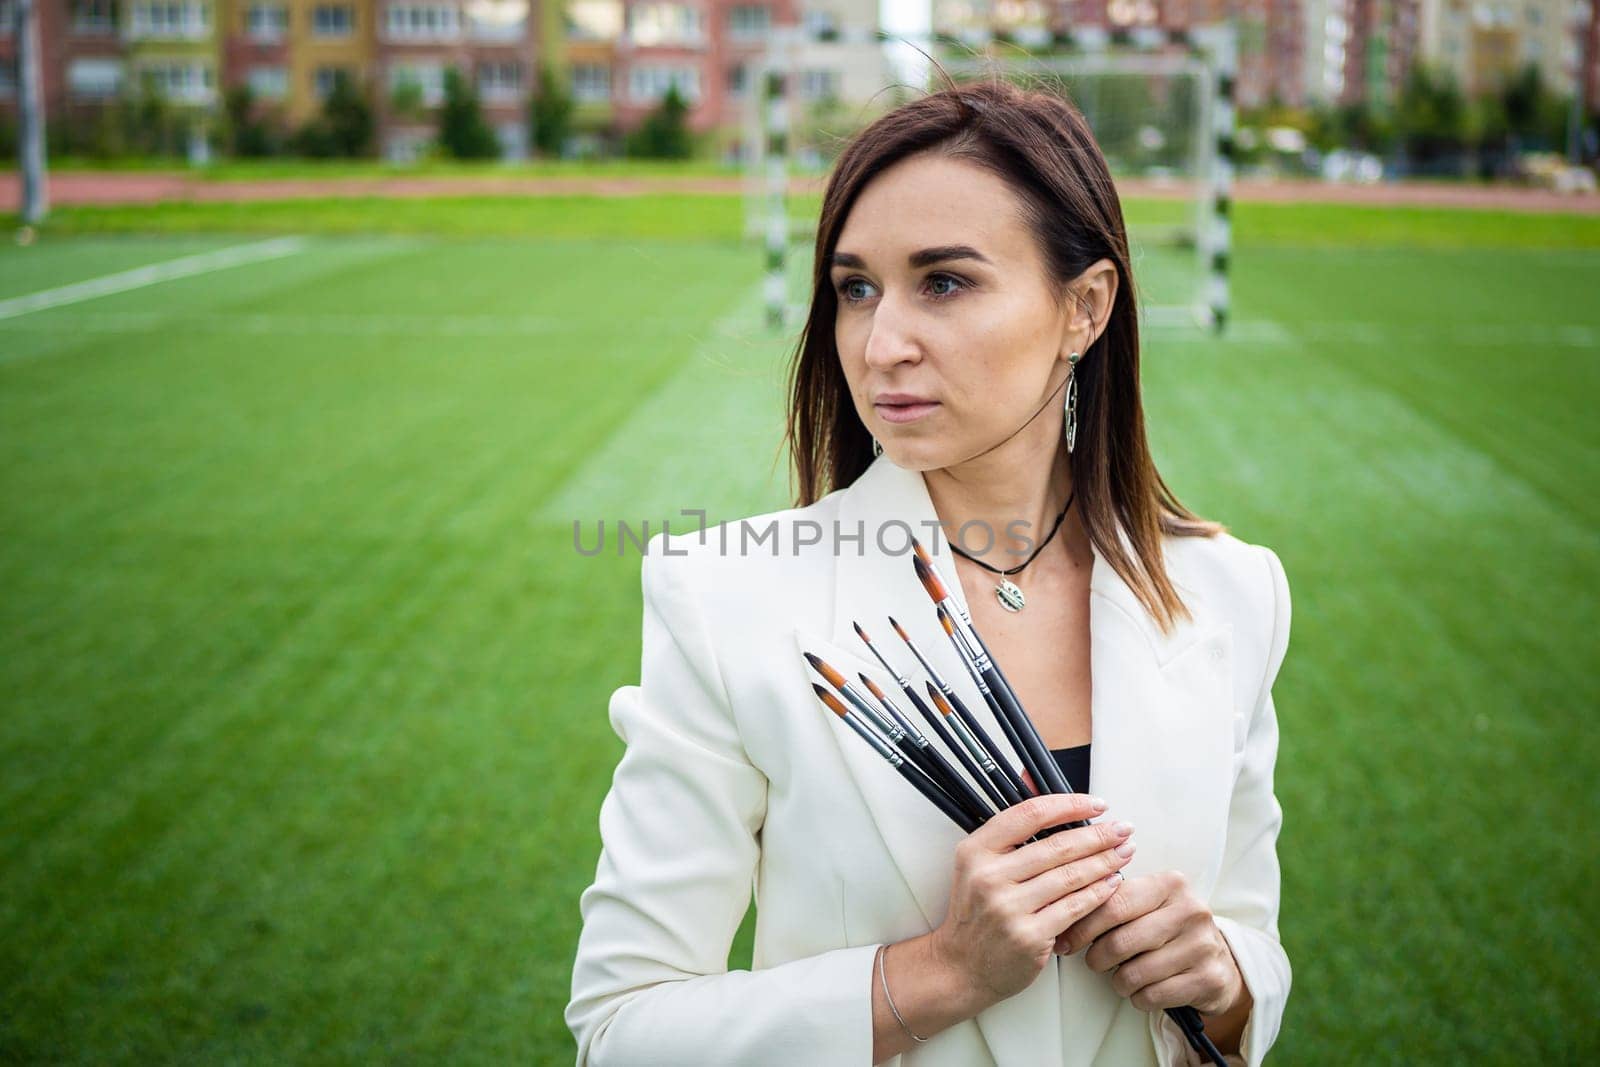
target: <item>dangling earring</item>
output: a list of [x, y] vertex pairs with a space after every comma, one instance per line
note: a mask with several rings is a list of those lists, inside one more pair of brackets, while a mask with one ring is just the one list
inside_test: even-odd
[[1074, 451], [1077, 426], [1077, 383], [1075, 377], [1075, 366], [1081, 355], [1074, 350], [1069, 356], [1069, 375], [1064, 405], [1065, 423], [1065, 437], [1067, 450], [1070, 454]]
[[883, 453], [883, 448], [881, 444], [874, 435], [872, 438], [873, 450], [874, 457], [881, 456]]

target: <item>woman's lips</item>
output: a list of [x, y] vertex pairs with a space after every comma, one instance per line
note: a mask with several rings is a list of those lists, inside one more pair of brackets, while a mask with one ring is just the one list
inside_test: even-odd
[[909, 423], [921, 418], [932, 412], [939, 406], [938, 402], [920, 402], [922, 403], [899, 404], [878, 403], [874, 405], [876, 412], [886, 421], [892, 423]]

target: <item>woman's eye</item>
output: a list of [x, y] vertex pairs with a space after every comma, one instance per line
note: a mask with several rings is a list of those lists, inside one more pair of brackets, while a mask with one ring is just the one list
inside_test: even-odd
[[[965, 287], [965, 283], [955, 276], [946, 274], [929, 275], [929, 284], [936, 287], [943, 282], [953, 283], [955, 288], [934, 292], [935, 299], [944, 299]], [[847, 303], [857, 303], [866, 298], [852, 295], [852, 287], [859, 285], [870, 287], [870, 283], [858, 278], [847, 278], [838, 285], [838, 292]]]

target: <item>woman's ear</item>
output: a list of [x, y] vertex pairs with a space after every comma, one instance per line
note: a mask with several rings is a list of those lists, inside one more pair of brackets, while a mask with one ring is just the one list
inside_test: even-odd
[[1069, 286], [1069, 295], [1072, 305], [1061, 355], [1064, 360], [1070, 350], [1086, 353], [1104, 330], [1114, 305], [1118, 287], [1118, 277], [1115, 265], [1109, 258], [1102, 258], [1081, 273]]

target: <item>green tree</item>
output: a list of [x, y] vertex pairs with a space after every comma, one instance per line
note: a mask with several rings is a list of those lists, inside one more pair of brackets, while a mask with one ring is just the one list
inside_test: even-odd
[[370, 155], [374, 138], [374, 120], [371, 106], [349, 77], [341, 75], [335, 78], [333, 87], [323, 105], [323, 114], [327, 121], [331, 138], [336, 154], [351, 157]]
[[323, 102], [321, 113], [303, 124], [293, 135], [290, 143], [295, 153], [313, 157], [357, 157], [369, 155], [373, 147], [375, 125], [370, 104], [349, 78], [342, 73], [335, 77], [330, 91]]
[[1469, 126], [1466, 100], [1452, 77], [1447, 71], [1433, 69], [1422, 63], [1416, 63], [1408, 73], [1398, 106], [1397, 123], [1407, 153], [1420, 162], [1428, 162], [1460, 151], [1466, 142]]
[[420, 114], [425, 107], [424, 92], [420, 83], [413, 78], [406, 78], [398, 83], [392, 90], [389, 103], [391, 113], [398, 117], [410, 119]]
[[498, 138], [485, 120], [476, 94], [457, 68], [451, 67], [444, 72], [444, 102], [439, 115], [439, 143], [449, 155], [462, 159], [497, 158], [501, 153]]
[[240, 84], [227, 90], [224, 99], [224, 108], [229, 149], [233, 155], [241, 157], [261, 157], [275, 155], [283, 149], [283, 138], [280, 126], [257, 113], [253, 92], [248, 85]]
[[644, 119], [640, 126], [628, 135], [625, 142], [626, 155], [644, 158], [689, 158], [693, 151], [693, 140], [687, 124], [688, 106], [675, 84], [670, 84], [659, 106]]
[[541, 64], [537, 90], [529, 102], [530, 141], [541, 154], [559, 155], [571, 131], [574, 102], [548, 64]]

